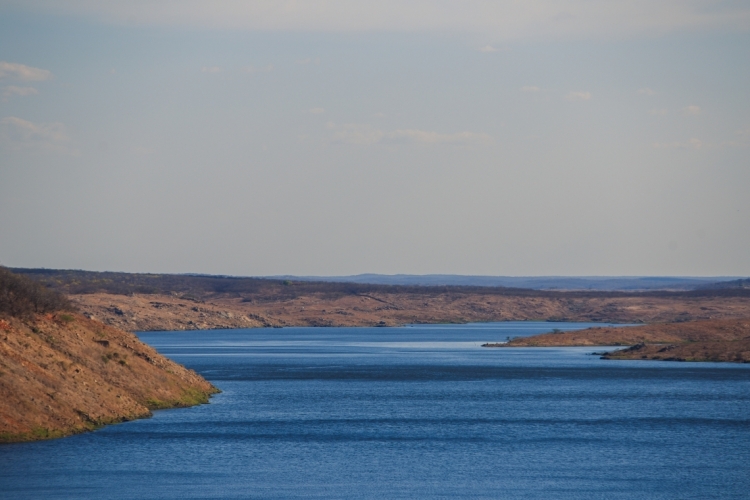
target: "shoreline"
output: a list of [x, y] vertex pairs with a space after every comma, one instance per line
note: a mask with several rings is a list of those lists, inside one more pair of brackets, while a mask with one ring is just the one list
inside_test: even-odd
[[719, 362], [750, 363], [750, 318], [700, 321], [622, 327], [595, 327], [582, 330], [565, 332], [554, 332], [528, 337], [516, 338], [504, 343], [488, 343], [481, 346], [491, 348], [534, 347], [578, 347], [623, 346], [623, 349], [602, 353], [602, 359], [658, 360], [662, 361]]

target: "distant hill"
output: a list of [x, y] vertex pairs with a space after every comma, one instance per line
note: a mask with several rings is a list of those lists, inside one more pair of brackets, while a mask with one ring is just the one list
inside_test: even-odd
[[738, 280], [723, 281], [709, 284], [699, 287], [701, 289], [750, 289], [750, 279], [736, 279]]
[[722, 286], [722, 283], [737, 283], [736, 277], [513, 277], [442, 275], [392, 275], [364, 274], [352, 276], [292, 276], [246, 277], [219, 275], [185, 274], [157, 274], [16, 268], [11, 271], [31, 278], [47, 287], [68, 294], [108, 293], [126, 295], [135, 293], [146, 294], [167, 294], [176, 293], [197, 298], [215, 294], [236, 294], [277, 299], [290, 298], [309, 293], [323, 293], [337, 295], [346, 295], [371, 292], [410, 293], [433, 295], [450, 289], [457, 292], [466, 293], [523, 295], [564, 291], [587, 293], [628, 293], [651, 292], [720, 291], [739, 288], [735, 285]]
[[735, 277], [618, 277], [604, 276], [576, 277], [554, 276], [526, 277], [454, 275], [413, 275], [401, 274], [393, 275], [371, 274], [361, 274], [350, 276], [273, 276], [269, 278], [282, 280], [355, 283], [370, 284], [420, 286], [474, 286], [522, 288], [540, 290], [572, 290], [617, 291], [680, 290], [692, 290], [705, 287], [723, 288], [722, 283], [750, 282], [750, 280], [739, 280]]
[[[48, 289], [68, 294], [84, 314], [123, 329], [137, 331], [298, 326], [386, 326], [421, 323], [455, 323], [521, 320], [588, 321], [625, 323], [682, 321], [750, 316], [750, 288], [713, 288], [687, 289], [691, 278], [479, 278], [478, 285], [475, 277], [398, 276], [408, 284], [391, 284], [327, 281], [317, 278], [279, 277], [275, 279], [202, 275], [138, 274], [73, 270], [15, 269]], [[491, 285], [507, 279], [516, 287]], [[696, 277], [691, 283], [709, 284]], [[536, 286], [540, 288], [522, 288], [517, 285]], [[616, 280], [624, 280], [615, 290]], [[436, 284], [442, 281], [460, 284]]]

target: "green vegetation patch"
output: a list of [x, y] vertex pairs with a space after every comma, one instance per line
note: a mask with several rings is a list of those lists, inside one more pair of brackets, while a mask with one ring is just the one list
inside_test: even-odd
[[174, 400], [161, 400], [157, 398], [148, 398], [145, 403], [148, 408], [152, 410], [169, 409], [179, 407], [188, 407], [203, 404], [207, 404], [209, 401], [210, 393], [196, 388], [189, 388], [184, 390], [179, 398]]
[[60, 438], [75, 433], [75, 430], [50, 429], [42, 427], [38, 427], [29, 432], [16, 433], [4, 432], [0, 433], [0, 443], [4, 443], [25, 442]]

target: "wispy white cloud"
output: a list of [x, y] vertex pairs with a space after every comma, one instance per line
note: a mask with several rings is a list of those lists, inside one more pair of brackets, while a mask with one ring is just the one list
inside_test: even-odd
[[411, 143], [434, 144], [483, 144], [491, 142], [492, 138], [488, 134], [482, 133], [476, 133], [467, 131], [453, 134], [443, 134], [431, 131], [427, 131], [412, 129], [406, 129], [404, 130], [396, 130], [385, 135], [384, 142], [395, 143]]
[[656, 94], [656, 91], [653, 90], [649, 88], [641, 88], [638, 90], [638, 94], [641, 95], [648, 96], [652, 96]]
[[63, 153], [73, 153], [67, 146], [70, 140], [65, 127], [62, 123], [35, 123], [13, 116], [0, 119], [0, 142], [5, 146], [15, 150], [24, 149], [31, 149], [44, 150]]
[[273, 72], [275, 68], [270, 63], [269, 65], [261, 67], [248, 66], [243, 69], [243, 72], [247, 74], [268, 73]]
[[331, 141], [335, 143], [348, 144], [369, 145], [378, 143], [385, 137], [385, 133], [380, 130], [374, 128], [367, 124], [345, 124], [337, 127], [334, 123], [329, 123], [327, 127], [334, 130]]
[[541, 91], [541, 88], [537, 86], [524, 86], [519, 89], [523, 92], [537, 92]]
[[659, 116], [663, 116], [667, 114], [668, 114], [668, 110], [665, 108], [660, 108], [656, 109], [649, 110], [649, 115]]
[[500, 51], [501, 50], [490, 45], [486, 45], [476, 50], [480, 52], [487, 53], [492, 53]]
[[325, 109], [321, 107], [317, 107], [308, 110], [308, 113], [313, 114], [321, 114], [325, 113]]
[[413, 129], [401, 129], [390, 131], [384, 131], [375, 128], [368, 124], [346, 124], [339, 126], [329, 123], [328, 128], [334, 130], [332, 142], [336, 143], [366, 145], [382, 144], [486, 144], [492, 141], [492, 137], [485, 133], [463, 132], [452, 134], [445, 134], [432, 131]]
[[586, 101], [592, 99], [592, 94], [587, 91], [572, 91], [567, 94], [565, 98], [569, 101]]
[[4, 61], [0, 61], [0, 79], [12, 79], [22, 81], [42, 81], [50, 79], [53, 75], [50, 71], [38, 68], [32, 67], [17, 63], [13, 63]]
[[747, 30], [750, 26], [750, 5], [740, 1], [692, 0], [630, 0], [626, 2], [619, 0], [529, 0], [524, 2], [487, 0], [448, 0], [437, 2], [418, 0], [383, 0], [376, 2], [341, 0], [276, 1], [200, 0], [103, 1], [99, 0], [3, 0], [5, 6], [37, 13], [75, 15], [111, 23], [181, 25], [216, 28], [240, 28], [258, 30], [338, 31], [343, 32], [384, 30], [389, 31], [441, 31], [481, 32], [497, 39], [561, 36], [622, 36], [698, 29]]
[[217, 66], [205, 66], [201, 68], [201, 72], [204, 73], [220, 73], [222, 70], [222, 68]]
[[750, 143], [750, 128], [742, 130], [736, 131], [736, 140], [723, 141], [722, 145], [739, 147], [747, 147]]
[[686, 115], [696, 116], [701, 114], [702, 111], [700, 107], [696, 105], [691, 105], [684, 108], [683, 109], [683, 113]]
[[744, 130], [737, 130], [736, 137], [730, 140], [725, 140], [713, 142], [706, 142], [697, 138], [692, 138], [684, 141], [662, 142], [664, 143], [657, 142], [653, 143], [653, 147], [659, 149], [703, 150], [713, 150], [729, 148], [745, 148], [750, 146], [750, 129]]
[[6, 99], [12, 96], [25, 96], [36, 95], [39, 93], [37, 89], [32, 87], [7, 86], [3, 88], [2, 96]]

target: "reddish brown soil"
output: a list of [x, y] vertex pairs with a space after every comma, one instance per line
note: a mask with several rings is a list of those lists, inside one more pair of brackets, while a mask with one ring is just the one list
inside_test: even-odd
[[745, 317], [750, 317], [750, 297], [629, 296], [607, 297], [564, 295], [553, 297], [540, 296], [486, 295], [471, 293], [446, 292], [430, 295], [403, 293], [373, 293], [330, 297], [323, 293], [298, 296], [290, 299], [261, 298], [248, 301], [237, 297], [217, 296], [198, 300], [169, 295], [118, 295], [101, 293], [70, 296], [80, 310], [106, 323], [130, 331], [180, 330], [276, 326], [393, 326], [412, 323], [456, 323], [521, 320], [593, 321], [627, 323], [639, 322], [646, 323]]
[[530, 337], [514, 339], [507, 343], [487, 344], [487, 347], [565, 346], [608, 346], [617, 345], [632, 346], [627, 349], [613, 351], [602, 355], [608, 359], [643, 359], [689, 361], [715, 361], [750, 362], [750, 317], [730, 320], [713, 320], [666, 324], [653, 324], [634, 327], [604, 328], [591, 328], [572, 332], [550, 333]]
[[87, 318], [80, 314], [56, 313], [25, 321], [10, 319], [0, 320], [0, 443], [58, 437], [94, 429], [102, 425], [151, 416], [150, 410], [192, 405], [207, 402], [209, 395], [217, 391], [211, 384], [194, 372], [163, 357], [132, 334]]

